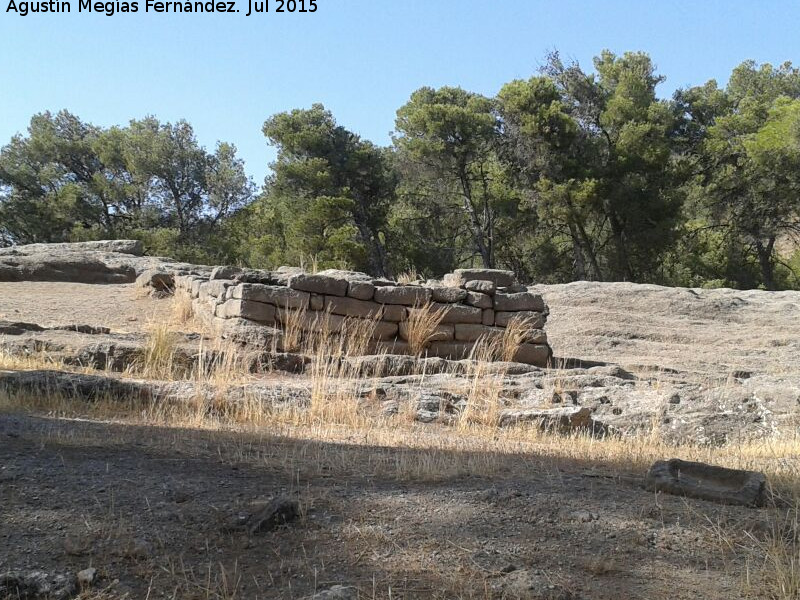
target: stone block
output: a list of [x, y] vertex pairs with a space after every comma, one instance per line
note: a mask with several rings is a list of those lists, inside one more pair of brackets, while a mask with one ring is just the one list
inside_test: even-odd
[[[431, 333], [429, 337], [429, 341], [454, 341], [454, 324], [440, 324]], [[399, 334], [402, 339], [408, 341], [408, 331], [409, 325], [407, 320], [399, 324]]]
[[489, 269], [457, 269], [453, 273], [445, 275], [443, 280], [445, 284], [457, 287], [462, 287], [471, 281], [489, 281], [495, 284], [496, 287], [506, 287], [516, 284], [516, 276], [512, 271]]
[[495, 326], [495, 313], [493, 309], [487, 308], [482, 311], [482, 324], [486, 326]]
[[348, 288], [348, 282], [343, 279], [339, 279], [327, 275], [299, 273], [291, 276], [288, 280], [288, 287], [297, 290], [335, 296], [345, 296]]
[[368, 347], [368, 352], [375, 355], [383, 354], [394, 355], [407, 355], [411, 353], [408, 343], [402, 340], [381, 341], [373, 340]]
[[274, 323], [276, 319], [276, 308], [272, 305], [253, 301], [237, 299], [231, 299], [217, 306], [216, 311], [216, 316], [223, 318], [241, 318], [262, 323]]
[[344, 316], [330, 314], [324, 311], [316, 312], [310, 312], [279, 309], [277, 312], [277, 320], [285, 326], [291, 321], [292, 325], [304, 331], [321, 331], [325, 330], [333, 332], [340, 332], [346, 321]]
[[234, 284], [231, 280], [216, 279], [214, 280], [210, 280], [206, 283], [204, 288], [206, 293], [217, 298], [223, 298], [225, 294], [225, 290]]
[[647, 490], [659, 491], [675, 495], [685, 496], [732, 505], [749, 506], [761, 506], [765, 500], [766, 476], [759, 472], [724, 468], [703, 463], [674, 459], [667, 461], [659, 461], [653, 464], [647, 474], [645, 482]]
[[324, 309], [324, 296], [316, 294], [311, 294], [310, 297], [309, 306], [312, 311], [320, 311]]
[[197, 298], [200, 293], [200, 286], [206, 281], [203, 279], [194, 279], [191, 286], [191, 291], [192, 297]]
[[468, 358], [474, 346], [472, 343], [454, 342], [447, 342], [444, 341], [440, 342], [432, 342], [426, 350], [426, 355], [453, 360], [460, 360]]
[[380, 303], [393, 305], [412, 306], [422, 306], [431, 300], [431, 289], [415, 286], [385, 286], [375, 288], [374, 300]]
[[495, 294], [497, 286], [493, 281], [477, 280], [471, 280], [473, 281], [468, 281], [464, 284], [464, 288], [469, 291], [472, 292], [490, 295], [490, 296]]
[[524, 343], [519, 346], [513, 356], [513, 362], [517, 362], [542, 367], [546, 367], [551, 357], [551, 350], [548, 345], [540, 344], [532, 344]]
[[231, 280], [243, 272], [243, 269], [231, 266], [217, 266], [211, 271], [210, 280]]
[[545, 308], [545, 304], [541, 295], [527, 292], [521, 292], [523, 293], [505, 294], [497, 293], [494, 297], [494, 309], [497, 311], [527, 311], [544, 312]]
[[545, 323], [545, 318], [543, 314], [539, 312], [527, 311], [517, 311], [513, 312], [501, 311], [495, 311], [495, 325], [502, 327], [506, 327], [513, 320], [525, 320], [528, 326], [533, 329], [541, 329]]
[[300, 291], [286, 287], [280, 286], [275, 286], [253, 283], [244, 283], [234, 287], [232, 291], [232, 298], [247, 300], [271, 304], [280, 308], [299, 309], [308, 308], [310, 296], [308, 292]]
[[464, 301], [467, 297], [467, 291], [463, 289], [454, 287], [444, 287], [438, 286], [431, 288], [432, 298], [433, 301], [443, 303], [456, 303]]
[[393, 340], [397, 337], [399, 328], [398, 323], [392, 323], [384, 321], [374, 321], [374, 329], [371, 338], [374, 340], [386, 341]]
[[478, 292], [468, 292], [465, 300], [466, 304], [483, 309], [493, 308], [493, 301], [490, 295]]
[[381, 320], [395, 323], [404, 320], [406, 315], [406, 310], [403, 306], [381, 304], [376, 302], [360, 300], [354, 298], [344, 297], [326, 296], [324, 310], [334, 314], [369, 319], [380, 318]]
[[490, 338], [502, 335], [505, 329], [485, 326], [481, 324], [455, 324], [454, 329], [455, 340], [463, 342], [475, 342], [482, 338]]
[[436, 303], [431, 306], [433, 310], [443, 309], [443, 318], [441, 323], [445, 324], [450, 323], [482, 323], [482, 309], [475, 307], [467, 306], [459, 304], [444, 304]]
[[356, 280], [348, 282], [347, 296], [361, 300], [372, 300], [375, 292], [375, 287], [371, 282], [367, 281]]

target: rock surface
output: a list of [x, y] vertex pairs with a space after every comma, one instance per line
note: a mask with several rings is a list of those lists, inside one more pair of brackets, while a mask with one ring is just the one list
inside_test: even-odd
[[646, 475], [646, 487], [650, 490], [685, 496], [727, 504], [747, 506], [760, 506], [765, 500], [766, 478], [763, 473], [724, 468], [703, 463], [674, 459], [667, 461], [660, 461], [653, 464]]

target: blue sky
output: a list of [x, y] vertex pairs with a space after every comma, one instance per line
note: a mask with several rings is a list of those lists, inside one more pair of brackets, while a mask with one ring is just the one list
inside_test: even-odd
[[457, 85], [492, 96], [505, 82], [534, 75], [547, 51], [554, 48], [588, 66], [601, 49], [648, 51], [667, 80], [660, 93], [715, 78], [724, 83], [733, 67], [749, 57], [759, 62], [800, 61], [800, 2], [776, 0], [680, 0], [655, 2], [624, 0], [318, 0], [319, 10], [313, 14], [271, 14], [246, 16], [248, 0], [237, 0], [238, 14], [158, 14], [141, 12], [108, 16], [77, 12], [78, 0], [72, 0], [72, 14], [31, 14], [24, 18], [5, 11], [9, 0], [0, 0], [0, 144], [26, 128], [32, 113], [66, 108], [86, 120], [105, 127], [149, 114], [171, 121], [184, 118], [192, 123], [201, 142], [212, 149], [217, 139], [235, 143], [256, 183], [261, 183], [274, 156], [260, 130], [265, 119], [273, 113], [321, 102], [331, 109], [340, 123], [381, 145], [388, 143], [396, 111], [419, 86]]

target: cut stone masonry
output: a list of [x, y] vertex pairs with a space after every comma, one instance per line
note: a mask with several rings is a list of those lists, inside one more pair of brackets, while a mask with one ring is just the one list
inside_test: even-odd
[[374, 322], [370, 351], [397, 354], [409, 354], [409, 318], [418, 310], [441, 310], [441, 323], [432, 334], [425, 352], [430, 356], [459, 360], [468, 357], [479, 340], [501, 335], [513, 320], [524, 320], [527, 330], [522, 335], [523, 342], [513, 357], [515, 361], [545, 367], [552, 354], [544, 328], [548, 310], [541, 296], [520, 285], [511, 271], [480, 269], [461, 269], [445, 276], [442, 281], [434, 280], [406, 284], [374, 278], [362, 273], [334, 270], [311, 274], [288, 266], [273, 272], [223, 267], [217, 267], [206, 277], [195, 275], [175, 276], [175, 286], [192, 296], [195, 313], [209, 322], [220, 335], [245, 342], [263, 344], [269, 339], [280, 351], [282, 342], [282, 331], [287, 321], [308, 332], [325, 327], [332, 331], [340, 331], [350, 319], [367, 319]]

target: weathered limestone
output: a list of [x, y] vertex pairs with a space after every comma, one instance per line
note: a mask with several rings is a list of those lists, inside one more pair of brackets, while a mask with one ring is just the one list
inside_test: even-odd
[[352, 298], [327, 296], [325, 299], [324, 309], [333, 314], [368, 319], [374, 319], [379, 317], [382, 320], [396, 323], [404, 320], [406, 315], [406, 309], [400, 306], [394, 305], [386, 305], [375, 302], [359, 300]]
[[384, 286], [375, 288], [374, 300], [380, 303], [393, 305], [412, 306], [422, 306], [429, 302], [432, 294], [431, 289], [415, 286]]
[[231, 280], [244, 271], [240, 267], [226, 266], [218, 266], [213, 269], [210, 276], [210, 280]]
[[360, 300], [372, 300], [375, 293], [375, 287], [371, 282], [358, 280], [356, 281], [350, 281], [348, 285], [347, 296]]
[[483, 309], [493, 308], [494, 303], [492, 298], [490, 295], [478, 292], [467, 292], [465, 299], [466, 304]]
[[[194, 310], [225, 337], [254, 345], [282, 349], [284, 340], [296, 348], [299, 333], [327, 331], [334, 334], [364, 331], [371, 339], [369, 352], [410, 353], [409, 340], [411, 327], [425, 326], [423, 322], [413, 323], [409, 320], [423, 310], [442, 315], [439, 322], [430, 324], [433, 330], [419, 332], [426, 340], [425, 354], [437, 359], [462, 359], [470, 356], [479, 340], [503, 336], [512, 320], [520, 320], [523, 326], [514, 333], [513, 341], [520, 344], [513, 357], [514, 361], [536, 366], [546, 366], [552, 355], [543, 327], [547, 316], [547, 308], [539, 295], [522, 291], [510, 272], [478, 269], [461, 270], [444, 278], [459, 285], [447, 286], [438, 281], [404, 285], [349, 271], [329, 270], [314, 275], [283, 266], [278, 272], [246, 270], [223, 267], [201, 277], [194, 273], [176, 277], [176, 286], [187, 291], [192, 297]], [[259, 334], [258, 328], [264, 328], [264, 335]], [[243, 335], [235, 335], [240, 328]]]
[[520, 345], [514, 354], [513, 361], [540, 366], [546, 366], [551, 356], [551, 350], [549, 346], [545, 344], [531, 344], [525, 343]]
[[446, 275], [443, 281], [445, 284], [455, 287], [461, 287], [472, 281], [487, 281], [491, 282], [497, 287], [506, 287], [516, 284], [516, 277], [512, 271], [497, 270], [491, 269], [457, 269], [451, 274]]
[[241, 318], [262, 323], [274, 323], [276, 318], [276, 308], [269, 304], [238, 299], [230, 299], [218, 305], [215, 312], [216, 316], [227, 319], [232, 318]]
[[494, 295], [497, 287], [494, 281], [480, 280], [471, 280], [464, 283], [464, 289], [473, 292], [491, 295]]
[[306, 274], [302, 273], [291, 276], [288, 281], [288, 286], [292, 289], [328, 295], [341, 296], [345, 296], [348, 288], [348, 282], [343, 279], [337, 279], [331, 276], [319, 274]]
[[432, 299], [433, 301], [443, 303], [456, 303], [464, 301], [467, 297], [468, 292], [463, 289], [451, 287], [431, 287]]
[[647, 474], [645, 482], [647, 489], [677, 495], [685, 496], [727, 504], [746, 506], [759, 506], [764, 503], [766, 483], [766, 479], [763, 473], [743, 470], [729, 469], [697, 462], [690, 462], [677, 459], [666, 461], [659, 461], [653, 464]]
[[280, 286], [272, 286], [261, 284], [245, 283], [235, 286], [232, 290], [231, 297], [237, 299], [250, 300], [274, 305], [281, 308], [298, 309], [308, 308], [309, 303], [310, 293]]
[[460, 360], [468, 358], [474, 347], [474, 343], [440, 341], [431, 343], [426, 350], [426, 354], [429, 356], [454, 360]]
[[547, 430], [553, 430], [564, 433], [579, 430], [598, 431], [604, 428], [592, 418], [592, 410], [588, 407], [576, 407], [543, 409], [505, 410], [501, 412], [499, 424], [503, 426], [510, 426], [527, 422], [539, 423], [541, 428]]
[[507, 327], [510, 322], [515, 320], [517, 321], [524, 320], [530, 328], [536, 329], [540, 329], [544, 326], [545, 320], [544, 315], [538, 312], [526, 311], [508, 312], [510, 311], [501, 311], [499, 312], [495, 312], [495, 325], [502, 327]]
[[540, 295], [526, 292], [521, 293], [509, 294], [503, 294], [497, 293], [494, 297], [494, 309], [497, 311], [525, 311], [544, 312], [544, 301]]
[[[434, 330], [429, 333], [428, 337], [429, 341], [453, 341], [455, 338], [455, 325], [451, 324], [440, 324]], [[408, 322], [404, 321], [399, 324], [399, 334], [402, 339], [407, 341], [409, 339]]]
[[441, 323], [482, 323], [483, 314], [480, 308], [455, 304], [433, 304], [433, 310], [444, 309], [444, 315]]
[[455, 340], [465, 342], [474, 342], [483, 338], [488, 339], [502, 335], [504, 330], [500, 328], [491, 327], [480, 324], [456, 324], [454, 327]]

